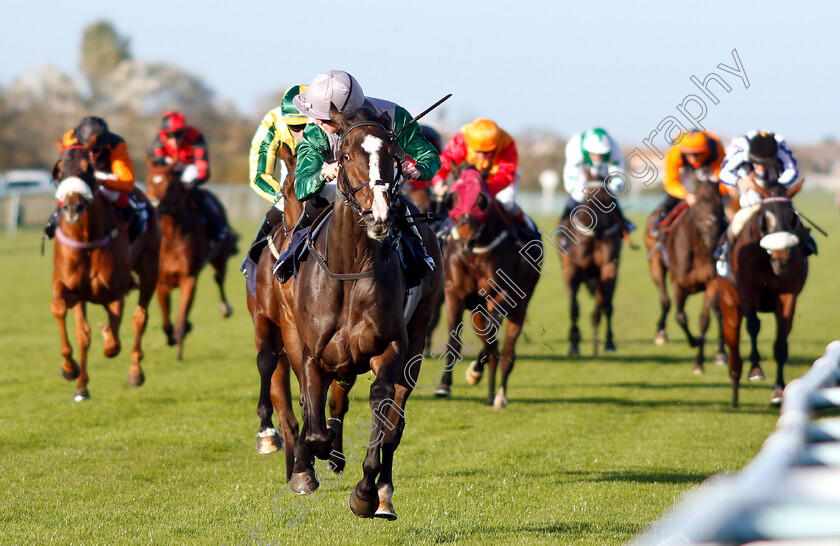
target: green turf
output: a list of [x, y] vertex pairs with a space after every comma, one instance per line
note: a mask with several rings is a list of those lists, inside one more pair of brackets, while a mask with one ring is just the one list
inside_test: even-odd
[[[39, 257], [37, 231], [28, 229], [0, 242], [0, 305], [3, 311], [0, 395], [0, 543], [148, 544], [369, 543], [544, 543], [623, 544], [671, 506], [686, 489], [715, 473], [739, 471], [757, 452], [776, 422], [777, 412], [769, 407], [770, 380], [742, 385], [741, 408], [729, 409], [730, 389], [725, 370], [709, 363], [704, 377], [691, 375], [692, 355], [671, 317], [668, 328], [672, 341], [663, 348], [651, 344], [658, 304], [642, 250], [624, 252], [614, 312], [618, 354], [591, 359], [591, 330], [584, 321], [581, 359], [567, 359], [568, 306], [557, 259], [552, 253], [530, 310], [509, 392], [510, 407], [498, 413], [483, 405], [487, 386], [467, 387], [459, 364], [451, 400], [442, 401], [420, 392], [409, 402], [406, 429], [395, 463], [397, 521], [360, 520], [347, 509], [348, 494], [361, 475], [361, 464], [349, 463], [342, 478], [312, 497], [295, 497], [285, 489], [282, 456], [258, 456], [253, 449], [258, 420], [255, 413], [258, 381], [251, 323], [245, 309], [243, 279], [236, 270], [242, 258], [232, 260], [227, 285], [236, 309], [233, 318], [222, 320], [210, 274], [202, 274], [183, 361], [177, 362], [162, 333], [159, 307], [155, 300], [145, 341], [147, 383], [137, 390], [125, 387], [131, 338], [130, 325], [122, 324], [123, 354], [111, 361], [102, 356], [102, 338], [95, 334], [90, 359], [90, 402], [72, 402], [73, 385], [61, 379], [58, 334], [50, 311], [51, 243], [45, 257]], [[799, 306], [792, 336], [787, 381], [801, 375], [837, 333], [834, 272], [840, 261], [833, 239], [818, 238], [821, 248]], [[839, 217], [829, 194], [811, 193], [797, 197], [800, 208], [837, 238]], [[370, 418], [366, 389], [370, 378], [362, 376], [353, 391], [345, 434], [358, 447], [352, 432], [356, 422]], [[765, 316], [760, 349], [769, 358], [774, 328], [771, 316]], [[89, 319], [94, 328], [105, 316], [101, 308], [90, 308]], [[432, 382], [435, 364], [427, 360], [420, 382]], [[255, 222], [238, 226], [243, 241], [250, 240]], [[698, 302], [693, 300], [688, 315], [695, 326]], [[588, 316], [592, 300], [582, 296], [583, 313]], [[768, 361], [764, 369], [771, 378], [776, 366]]]

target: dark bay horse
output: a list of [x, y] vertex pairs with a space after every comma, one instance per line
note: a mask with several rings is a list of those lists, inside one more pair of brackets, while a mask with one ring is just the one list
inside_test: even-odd
[[569, 336], [570, 344], [569, 354], [575, 356], [580, 354], [579, 344], [581, 337], [578, 322], [580, 312], [577, 294], [583, 284], [596, 299], [591, 318], [593, 330], [593, 355], [598, 355], [599, 343], [598, 331], [602, 313], [606, 320], [605, 351], [612, 352], [616, 350], [612, 328], [613, 298], [616, 286], [621, 249], [622, 235], [621, 226], [616, 215], [614, 198], [606, 189], [603, 181], [589, 181], [586, 187], [587, 203], [573, 209], [570, 219], [558, 221], [558, 243], [565, 252], [561, 252], [561, 260], [566, 288], [569, 296], [571, 324]]
[[[159, 262], [160, 266], [157, 288], [163, 319], [163, 327], [169, 345], [177, 345], [177, 359], [182, 359], [184, 338], [191, 328], [189, 314], [196, 291], [198, 276], [205, 263], [209, 262], [213, 268], [215, 281], [218, 287], [221, 299], [221, 315], [226, 318], [232, 314], [232, 308], [225, 297], [224, 284], [228, 259], [236, 252], [236, 238], [232, 234], [221, 241], [210, 256], [206, 230], [196, 206], [174, 171], [175, 163], [164, 166], [157, 166], [147, 157], [149, 169], [146, 181], [148, 196], [157, 209], [160, 220], [162, 239]], [[175, 287], [180, 290], [179, 308], [174, 327], [170, 320], [170, 296]], [[217, 210], [224, 211], [221, 203], [217, 201]]]
[[329, 117], [341, 136], [336, 148], [339, 167], [336, 199], [332, 213], [324, 222], [318, 237], [309, 241], [311, 256], [301, 264], [294, 288], [294, 313], [302, 348], [301, 401], [303, 424], [295, 448], [295, 467], [290, 487], [297, 493], [310, 493], [319, 486], [313, 467], [313, 457], [328, 459], [336, 431], [325, 423], [326, 392], [333, 379], [351, 385], [358, 374], [372, 371], [375, 377], [370, 389], [372, 420], [366, 422], [372, 434], [362, 467], [364, 475], [350, 494], [350, 509], [356, 516], [395, 519], [392, 472], [394, 455], [403, 433], [406, 402], [417, 381], [426, 328], [443, 285], [440, 253], [432, 230], [423, 224], [417, 225], [425, 245], [438, 267], [407, 294], [408, 282], [397, 252], [398, 241], [392, 207], [399, 198], [395, 175], [395, 147], [387, 120], [373, 120], [369, 112], [361, 118], [347, 119], [333, 107]]
[[737, 407], [742, 364], [739, 348], [741, 320], [745, 318], [751, 345], [750, 359], [752, 366], [750, 377], [763, 377], [757, 345], [757, 339], [760, 327], [759, 312], [773, 312], [776, 318], [776, 334], [773, 350], [777, 368], [777, 373], [770, 402], [775, 406], [781, 403], [784, 386], [783, 369], [788, 357], [788, 336], [792, 328], [796, 300], [806, 281], [808, 270], [808, 262], [796, 233], [801, 229], [800, 218], [793, 207], [791, 198], [801, 187], [801, 183], [788, 190], [777, 184], [768, 189], [757, 212], [747, 221], [732, 247], [731, 257], [732, 265], [729, 277], [720, 279], [720, 302], [723, 319], [725, 340], [729, 351], [729, 372], [732, 385], [732, 406]]
[[[455, 358], [461, 351], [461, 332], [464, 327], [463, 316], [465, 310], [470, 310], [470, 325], [484, 343], [478, 357], [466, 370], [467, 382], [474, 385], [480, 381], [485, 363], [489, 368], [487, 404], [499, 409], [507, 406], [507, 383], [516, 358], [515, 346], [524, 324], [528, 304], [539, 280], [543, 254], [542, 243], [534, 240], [520, 250], [509, 216], [491, 195], [480, 173], [472, 168], [463, 171], [444, 201], [454, 224], [448, 235], [444, 253], [445, 275], [445, 303], [449, 336], [444, 375], [435, 395], [445, 397], [450, 395]], [[501, 324], [505, 317], [507, 322], [504, 332], [504, 345], [500, 355], [497, 340], [502, 334]], [[497, 392], [495, 382], [496, 368], [501, 362], [501, 381]], [[519, 252], [534, 252], [526, 257]]]
[[[657, 325], [656, 344], [665, 343], [665, 321], [671, 305], [666, 280], [669, 272], [676, 306], [676, 320], [686, 335], [689, 345], [698, 349], [693, 372], [697, 374], [703, 374], [705, 334], [709, 326], [710, 310], [714, 310], [719, 323], [718, 350], [714, 361], [722, 365], [726, 362], [720, 311], [717, 294], [717, 276], [713, 254], [727, 223], [724, 211], [722, 195], [716, 178], [700, 178], [694, 178], [695, 200], [693, 206], [683, 205], [669, 225], [661, 228], [661, 241], [651, 234], [652, 225], [658, 218], [658, 212], [654, 211], [648, 220], [645, 241], [649, 252], [648, 259], [652, 277], [659, 291], [661, 311]], [[689, 328], [684, 306], [689, 296], [700, 292], [704, 296], [697, 337], [693, 336]]]
[[[61, 156], [53, 171], [53, 178], [60, 182], [56, 194], [61, 212], [56, 235], [54, 262], [52, 311], [59, 325], [63, 357], [62, 374], [68, 380], [77, 379], [74, 400], [81, 401], [89, 398], [87, 364], [87, 352], [90, 345], [91, 330], [86, 318], [86, 302], [104, 305], [108, 315], [108, 323], [100, 325], [104, 340], [104, 355], [109, 358], [117, 356], [121, 349], [119, 332], [125, 297], [132, 284], [132, 270], [137, 274], [139, 289], [138, 304], [131, 318], [135, 337], [127, 383], [131, 386], [141, 386], [145, 379], [141, 364], [143, 356], [141, 341], [147, 320], [147, 308], [154, 291], [157, 275], [160, 234], [154, 210], [148, 205], [149, 217], [145, 229], [133, 243], [129, 242], [128, 225], [120, 225], [113, 205], [99, 192], [88, 149], [81, 146], [62, 148]], [[65, 317], [68, 309], [73, 311], [76, 323], [76, 334], [80, 355], [78, 364], [74, 361], [68, 340]], [[141, 191], [135, 189], [135, 197], [140, 201], [147, 200]]]

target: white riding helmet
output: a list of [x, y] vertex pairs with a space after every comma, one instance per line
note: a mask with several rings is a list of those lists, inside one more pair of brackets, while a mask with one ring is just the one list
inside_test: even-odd
[[609, 155], [612, 148], [610, 138], [604, 130], [596, 127], [585, 132], [582, 139], [582, 144], [583, 150], [589, 154], [602, 155]]
[[355, 78], [345, 71], [337, 70], [332, 70], [326, 73], [317, 75], [312, 81], [305, 92], [298, 95], [293, 99], [294, 106], [302, 113], [312, 118], [328, 122], [329, 118], [330, 103], [334, 104], [341, 113], [347, 115], [352, 115], [362, 106], [365, 98], [363, 90]]

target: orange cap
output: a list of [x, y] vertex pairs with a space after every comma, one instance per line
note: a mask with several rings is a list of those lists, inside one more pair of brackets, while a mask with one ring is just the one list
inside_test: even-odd
[[493, 150], [497, 147], [499, 139], [499, 130], [496, 124], [492, 120], [484, 118], [480, 118], [464, 127], [464, 135], [467, 146], [477, 152], [488, 152]]

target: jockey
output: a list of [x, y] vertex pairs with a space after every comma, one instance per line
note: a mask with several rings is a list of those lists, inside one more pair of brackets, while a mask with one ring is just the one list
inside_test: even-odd
[[442, 166], [432, 180], [435, 191], [439, 196], [447, 192], [446, 179], [453, 167], [464, 165], [476, 168], [482, 175], [493, 197], [499, 202], [518, 226], [522, 238], [531, 240], [538, 228], [525, 215], [515, 201], [521, 176], [518, 166], [518, 152], [513, 138], [488, 118], [480, 118], [460, 128], [447, 144], [440, 156]]
[[[366, 96], [356, 79], [345, 71], [333, 70], [316, 76], [306, 90], [293, 99], [293, 103], [301, 113], [313, 119], [314, 123], [307, 126], [297, 154], [295, 193], [299, 200], [307, 201], [300, 219], [295, 227], [296, 231], [311, 224], [323, 208], [335, 198], [338, 163], [334, 157], [341, 136], [331, 122], [329, 117], [330, 105], [335, 106], [344, 116], [352, 116], [363, 106], [378, 114], [387, 114], [392, 121], [389, 129], [400, 130], [413, 118], [404, 108], [392, 102]], [[440, 167], [440, 156], [422, 133], [415, 121], [395, 136], [395, 144], [409, 156], [401, 164], [404, 177], [408, 180], [430, 180]], [[285, 282], [291, 276], [292, 268], [291, 252], [287, 250], [280, 256], [273, 271], [280, 282]], [[435, 264], [424, 248], [416, 227], [412, 225], [409, 233], [404, 233], [419, 242], [424, 255], [422, 259], [430, 271], [434, 269]]]
[[[270, 111], [265, 115], [252, 140], [250, 154], [250, 185], [256, 193], [274, 204], [265, 215], [265, 218], [250, 248], [269, 235], [275, 225], [283, 221], [284, 200], [282, 185], [288, 173], [286, 165], [279, 156], [279, 150], [283, 144], [287, 145], [294, 156], [297, 152], [297, 148], [303, 137], [303, 133], [307, 123], [307, 117], [299, 112], [292, 102], [294, 97], [308, 89], [306, 85], [297, 84], [286, 90], [279, 106]], [[242, 267], [243, 274], [250, 255], [250, 251]]]
[[[739, 203], [741, 208], [736, 214], [721, 240], [716, 256], [718, 257], [717, 267], [720, 277], [726, 277], [729, 272], [729, 249], [736, 239], [747, 222], [760, 209], [762, 197], [757, 188], [765, 189], [777, 183], [789, 190], [802, 183], [800, 179], [796, 160], [781, 135], [763, 131], [753, 131], [735, 139], [720, 171], [720, 179], [722, 183], [740, 191]], [[800, 222], [798, 235], [801, 247], [806, 256], [816, 253], [817, 247], [809, 229]]]
[[[83, 118], [77, 127], [66, 132], [63, 137], [61, 143], [64, 147], [78, 145], [87, 147], [90, 151], [95, 177], [101, 184], [99, 192], [111, 202], [124, 221], [130, 221], [129, 230], [130, 240], [134, 240], [141, 230], [148, 216], [144, 202], [137, 201], [132, 193], [135, 185], [133, 165], [126, 143], [122, 137], [110, 132], [106, 123], [102, 118], [91, 116]], [[60, 215], [60, 209], [56, 208], [44, 229], [45, 236], [50, 239], [54, 236]]]
[[[670, 148], [665, 159], [665, 175], [663, 184], [667, 194], [665, 199], [657, 208], [658, 216], [651, 233], [656, 237], [660, 234], [659, 228], [662, 222], [677, 205], [684, 201], [690, 206], [694, 206], [695, 194], [683, 184], [683, 180], [689, 172], [700, 180], [714, 180], [719, 176], [721, 165], [724, 159], [724, 149], [718, 138], [712, 132], [692, 130]], [[722, 192], [726, 191], [721, 187]]]
[[209, 180], [209, 157], [204, 136], [194, 127], [187, 125], [183, 113], [170, 111], [163, 115], [161, 127], [151, 147], [151, 158], [155, 165], [166, 165], [176, 162], [175, 174], [180, 176], [180, 181], [195, 203], [207, 227], [209, 243], [211, 249], [227, 236], [229, 231], [222, 211], [218, 210], [216, 203], [208, 191], [203, 191], [198, 187]]
[[[623, 193], [625, 185], [624, 168], [624, 160], [617, 142], [602, 128], [592, 128], [584, 132], [573, 135], [566, 145], [565, 154], [566, 162], [563, 170], [564, 188], [570, 194], [561, 220], [570, 218], [572, 211], [586, 200], [585, 189], [587, 182], [605, 180], [609, 177], [609, 191], [611, 195]], [[635, 225], [625, 217], [616, 200], [615, 213], [625, 233], [633, 232]], [[610, 177], [614, 173], [622, 176]]]

